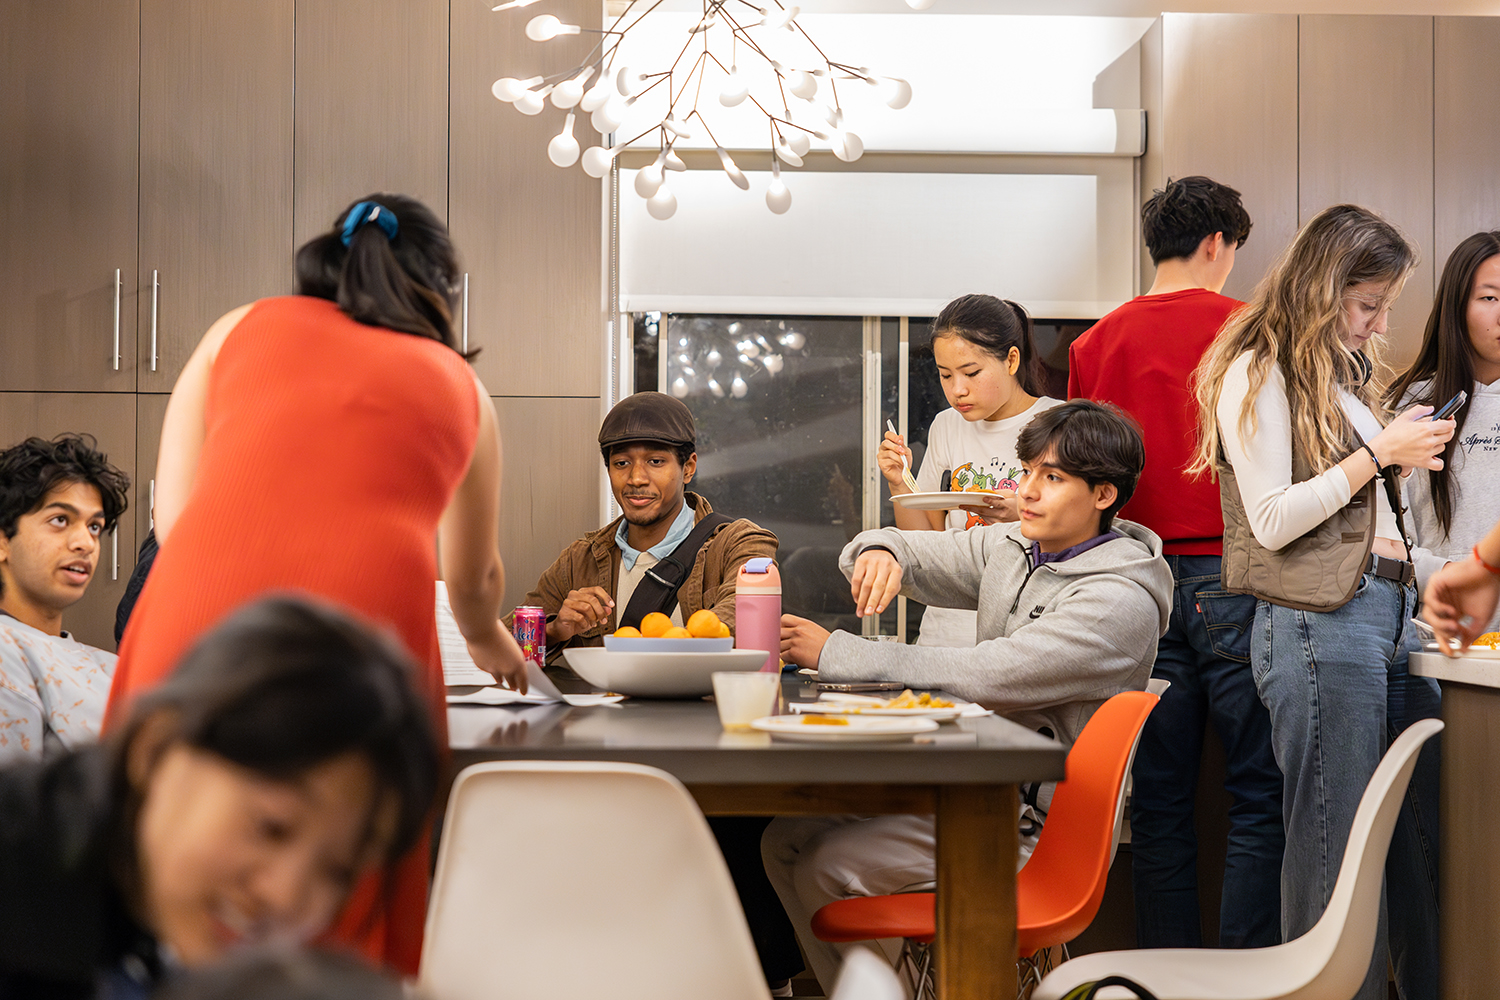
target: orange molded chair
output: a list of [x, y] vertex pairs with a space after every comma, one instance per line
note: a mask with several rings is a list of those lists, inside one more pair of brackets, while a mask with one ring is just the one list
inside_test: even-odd
[[[1057, 785], [1037, 847], [1017, 876], [1018, 950], [1023, 963], [1022, 992], [1050, 969], [1050, 948], [1070, 942], [1092, 922], [1100, 905], [1117, 844], [1126, 782], [1144, 722], [1160, 698], [1154, 693], [1131, 691], [1113, 696], [1095, 712], [1068, 754], [1065, 780]], [[902, 956], [913, 961], [914, 990], [919, 996], [929, 987], [930, 957], [925, 948], [910, 949], [910, 944], [929, 945], [935, 937], [935, 897], [932, 892], [843, 899], [822, 907], [812, 918], [812, 931], [820, 940], [837, 943], [900, 937], [909, 943]]]

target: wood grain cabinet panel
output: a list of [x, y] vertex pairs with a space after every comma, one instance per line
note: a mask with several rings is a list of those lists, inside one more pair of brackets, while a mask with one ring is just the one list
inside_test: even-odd
[[448, 0], [298, 0], [296, 12], [295, 178], [294, 243], [296, 247], [329, 228], [342, 208], [367, 193], [403, 193], [426, 203], [442, 220], [447, 218], [448, 152]]
[[95, 575], [82, 599], [64, 614], [64, 627], [84, 643], [113, 652], [116, 647], [113, 636], [115, 610], [133, 568], [137, 542], [134, 512], [142, 494], [136, 482], [136, 395], [123, 393], [66, 393], [0, 392], [0, 447], [7, 447], [31, 435], [49, 439], [65, 432], [93, 434], [110, 463], [132, 477], [130, 508], [121, 519], [115, 531], [103, 538]]
[[1238, 190], [1254, 225], [1249, 241], [1239, 251], [1224, 294], [1245, 300], [1298, 228], [1298, 28], [1296, 14], [1164, 14], [1162, 18], [1162, 109], [1151, 139], [1159, 145], [1163, 176], [1153, 183], [1201, 173]]
[[167, 392], [207, 327], [226, 311], [261, 297], [287, 293], [292, 287], [292, 207], [294, 55], [294, 0], [141, 0], [140, 223], [138, 389], [144, 392]]
[[1392, 312], [1385, 359], [1399, 370], [1411, 361], [1419, 345], [1433, 294], [1433, 18], [1414, 16], [1301, 15], [1300, 20], [1300, 116], [1299, 219], [1304, 224], [1326, 206], [1352, 202], [1374, 210], [1399, 227], [1420, 251], [1421, 261]]
[[1496, 108], [1500, 108], [1500, 70], [1496, 70], [1496, 52], [1500, 50], [1500, 17], [1436, 17], [1434, 28], [1434, 232], [1432, 258], [1435, 280], [1455, 245], [1474, 232], [1500, 229], [1500, 185], [1496, 181], [1496, 165], [1500, 163], [1500, 130], [1492, 125]]
[[[526, 11], [490, 12], [490, 3], [453, 2], [451, 31], [449, 224], [469, 275], [468, 343], [484, 349], [474, 367], [493, 395], [599, 395], [604, 320], [601, 290], [602, 182], [586, 176], [578, 166], [560, 170], [546, 157], [547, 142], [563, 127], [565, 112], [548, 105], [541, 114], [529, 118], [491, 96], [491, 84], [502, 76], [524, 78], [568, 70], [586, 55], [598, 36], [587, 33], [538, 44], [525, 38]], [[595, 0], [568, 0], [548, 5], [548, 12], [586, 29], [601, 27], [601, 5]], [[573, 133], [584, 149], [601, 141], [585, 115], [578, 116]]]
[[81, 0], [9, 0], [0, 6], [0, 390], [105, 391], [135, 391], [135, 312], [139, 6], [134, 0], [103, 4]]
[[133, 503], [137, 538], [143, 540], [153, 526], [154, 482], [166, 409], [171, 394], [139, 394], [137, 398], [136, 432], [137, 452], [135, 481], [137, 498]]
[[599, 484], [603, 467], [597, 441], [599, 398], [502, 397], [494, 399], [504, 454], [500, 525], [500, 552], [506, 568], [505, 612], [519, 605], [542, 573], [572, 541], [599, 527]]

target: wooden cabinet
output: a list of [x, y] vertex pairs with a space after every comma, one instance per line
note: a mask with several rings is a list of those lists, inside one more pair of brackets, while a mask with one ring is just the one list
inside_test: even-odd
[[1500, 44], [1500, 17], [1436, 17], [1434, 29], [1434, 229], [1431, 256], [1435, 281], [1447, 258], [1458, 242], [1475, 232], [1500, 229], [1500, 187], [1495, 184], [1495, 164], [1500, 161], [1500, 132], [1485, 124], [1500, 104], [1500, 74], [1495, 71], [1494, 54]]
[[381, 192], [406, 194], [423, 202], [442, 220], [448, 217], [448, 0], [298, 0], [296, 30], [294, 247], [330, 228], [341, 209], [365, 194]]
[[258, 298], [290, 291], [292, 278], [292, 208], [294, 53], [294, 0], [140, 0], [140, 156], [138, 300], [138, 389], [143, 392], [170, 391], [180, 370], [208, 326], [224, 312]]
[[95, 575], [84, 597], [64, 614], [64, 627], [82, 642], [113, 652], [116, 647], [113, 636], [114, 613], [134, 564], [137, 542], [135, 511], [142, 494], [134, 480], [136, 467], [136, 396], [122, 393], [56, 393], [0, 392], [0, 439], [7, 447], [29, 436], [52, 437], [67, 432], [92, 434], [110, 463], [132, 477], [131, 506], [113, 532], [104, 537]]
[[133, 503], [133, 514], [136, 526], [137, 538], [143, 540], [154, 525], [152, 510], [155, 492], [154, 483], [163, 423], [170, 394], [140, 394], [137, 398], [136, 427], [136, 466], [135, 477], [137, 498]]
[[[505, 76], [526, 77], [566, 71], [585, 56], [597, 38], [588, 32], [539, 44], [525, 38], [526, 11], [491, 12], [487, 3], [454, 2], [451, 10], [449, 225], [468, 273], [468, 344], [485, 349], [474, 366], [491, 394], [507, 396], [599, 396], [605, 319], [602, 297], [602, 182], [586, 176], [578, 166], [562, 169], [551, 164], [545, 151], [550, 138], [561, 130], [566, 113], [549, 105], [541, 114], [528, 118], [491, 96], [493, 80]], [[549, 4], [548, 12], [587, 29], [601, 27], [601, 5], [595, 0], [568, 0]], [[585, 115], [578, 116], [573, 133], [584, 148], [600, 141]]]
[[0, 7], [0, 359], [0, 390], [33, 390], [134, 392], [135, 388], [135, 309], [139, 8], [135, 0], [103, 4], [81, 0], [9, 0]]

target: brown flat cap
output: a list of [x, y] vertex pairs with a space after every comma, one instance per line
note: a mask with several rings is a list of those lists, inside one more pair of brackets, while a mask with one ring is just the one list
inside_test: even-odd
[[627, 397], [614, 406], [603, 421], [598, 438], [600, 447], [606, 450], [615, 445], [639, 441], [664, 443], [672, 445], [691, 445], [696, 443], [696, 426], [692, 415], [684, 403], [670, 395], [653, 391], [642, 391]]

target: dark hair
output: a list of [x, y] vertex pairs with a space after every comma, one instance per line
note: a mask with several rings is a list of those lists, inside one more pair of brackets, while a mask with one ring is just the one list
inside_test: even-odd
[[612, 444], [606, 448], [600, 448], [606, 466], [610, 461], [615, 453], [629, 448], [637, 444], [642, 444], [661, 448], [673, 452], [680, 466], [685, 466], [696, 450], [696, 443], [691, 443], [678, 445], [666, 442], [644, 441], [626, 441]]
[[1221, 232], [1226, 242], [1232, 241], [1237, 248], [1244, 244], [1252, 228], [1252, 221], [1244, 208], [1238, 191], [1204, 176], [1195, 175], [1168, 181], [1164, 189], [1155, 190], [1142, 208], [1142, 234], [1153, 262], [1193, 256], [1204, 239]]
[[97, 450], [95, 438], [87, 435], [65, 434], [48, 441], [34, 436], [0, 452], [0, 530], [6, 538], [13, 538], [17, 532], [19, 518], [37, 510], [53, 490], [76, 483], [90, 484], [100, 492], [106, 531], [112, 530], [128, 507], [129, 476], [109, 463], [106, 456]]
[[[396, 802], [397, 818], [385, 858], [389, 865], [415, 843], [424, 827], [438, 783], [439, 753], [427, 706], [413, 689], [415, 667], [396, 644], [340, 611], [286, 595], [260, 600], [238, 611], [200, 639], [162, 685], [140, 696], [113, 738], [115, 801], [121, 803], [119, 844], [124, 852], [133, 845], [141, 792], [132, 788], [127, 771], [128, 749], [150, 719], [165, 713], [172, 728], [169, 742], [181, 742], [273, 780], [289, 781], [321, 764], [351, 752], [368, 761], [378, 793]], [[138, 877], [134, 857], [120, 856], [127, 879]], [[367, 836], [375, 836], [373, 809]]]
[[[331, 230], [307, 242], [297, 251], [295, 261], [298, 294], [335, 301], [343, 312], [358, 322], [435, 339], [471, 359], [479, 350], [463, 351], [453, 327], [461, 269], [447, 228], [424, 204], [403, 195], [371, 194], [355, 202], [338, 215]], [[348, 213], [362, 202], [371, 202], [392, 213], [397, 221], [397, 234], [389, 239], [379, 225], [360, 224], [346, 248], [342, 236]]]
[[402, 984], [351, 956], [316, 950], [254, 949], [231, 955], [228, 959], [206, 968], [176, 972], [152, 995], [154, 1000], [403, 1000]]
[[1105, 483], [1112, 484], [1118, 492], [1114, 503], [1101, 512], [1099, 532], [1108, 531], [1115, 514], [1131, 499], [1144, 465], [1145, 447], [1139, 426], [1133, 418], [1114, 405], [1083, 399], [1074, 399], [1038, 414], [1023, 429], [1017, 439], [1017, 456], [1025, 465], [1039, 460], [1051, 450], [1054, 464], [1065, 473], [1083, 479], [1091, 489]]
[[1025, 392], [1036, 397], [1044, 393], [1044, 378], [1033, 340], [1031, 319], [1025, 309], [1015, 302], [984, 294], [969, 294], [950, 301], [933, 321], [932, 332], [934, 340], [948, 336], [957, 336], [998, 359], [1004, 361], [1013, 347], [1019, 351], [1020, 362], [1015, 376]]
[[[1464, 239], [1451, 253], [1442, 271], [1418, 355], [1409, 368], [1394, 381], [1385, 394], [1386, 405], [1394, 410], [1410, 387], [1417, 382], [1429, 379], [1429, 385], [1411, 402], [1439, 406], [1462, 390], [1472, 393], [1476, 379], [1473, 346], [1469, 336], [1467, 317], [1468, 304], [1478, 268], [1487, 260], [1500, 254], [1500, 231], [1478, 232]], [[1444, 447], [1442, 470], [1427, 470], [1436, 515], [1445, 535], [1450, 532], [1458, 485], [1450, 473], [1472, 397], [1455, 412], [1456, 431]]]

